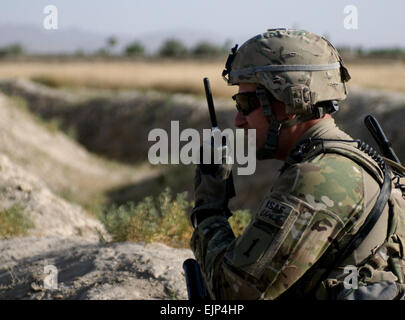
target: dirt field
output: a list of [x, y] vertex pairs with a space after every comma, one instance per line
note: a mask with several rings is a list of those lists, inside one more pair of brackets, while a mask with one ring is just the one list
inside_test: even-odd
[[0, 63], [0, 78], [30, 78], [51, 86], [89, 87], [115, 89], [152, 89], [162, 91], [203, 94], [203, 77], [209, 77], [214, 95], [228, 97], [235, 93], [236, 89], [226, 85], [221, 76], [224, 63], [183, 61], [173, 62], [99, 62], [80, 62], [48, 63], [38, 62]]
[[[203, 95], [203, 86], [202, 81], [203, 77], [209, 77], [214, 96], [229, 97], [237, 91], [235, 87], [229, 86], [223, 81], [221, 74], [224, 67], [224, 62], [192, 61], [157, 61], [153, 62], [131, 61], [71, 61], [67, 62], [0, 62], [0, 78], [29, 78], [51, 86], [88, 87], [116, 89], [152, 89], [171, 92], [193, 93]], [[347, 63], [352, 77], [349, 86], [356, 86], [405, 92], [405, 63], [397, 62], [378, 62], [374, 63]]]

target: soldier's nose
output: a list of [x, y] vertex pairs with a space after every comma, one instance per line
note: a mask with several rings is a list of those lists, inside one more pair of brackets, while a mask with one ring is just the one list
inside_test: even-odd
[[235, 126], [238, 128], [244, 128], [247, 123], [248, 125], [248, 123], [244, 115], [240, 112], [238, 112], [235, 118]]

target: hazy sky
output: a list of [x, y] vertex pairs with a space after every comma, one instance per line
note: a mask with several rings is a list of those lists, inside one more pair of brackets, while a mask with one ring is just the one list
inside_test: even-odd
[[[350, 0], [326, 1], [316, 0], [285, 0], [281, 1], [261, 0], [122, 0], [1, 0], [0, 23], [28, 24], [42, 27], [44, 16], [43, 9], [46, 5], [53, 4], [58, 8], [60, 30], [73, 28], [105, 34], [129, 34], [133, 36], [156, 32], [193, 29], [231, 39], [252, 36], [274, 27], [298, 27], [323, 35], [327, 34], [335, 45], [361, 45], [367, 47], [396, 46], [405, 47], [405, 0]], [[355, 5], [358, 11], [358, 30], [346, 30], [343, 24], [345, 17], [344, 9], [345, 5]]]

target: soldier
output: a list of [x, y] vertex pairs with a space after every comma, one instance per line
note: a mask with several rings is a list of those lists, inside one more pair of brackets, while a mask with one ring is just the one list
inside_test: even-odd
[[[337, 101], [345, 100], [347, 93], [346, 83], [351, 78], [337, 50], [324, 38], [303, 30], [272, 29], [245, 42], [238, 51], [235, 47], [229, 57], [223, 75], [229, 84], [239, 86], [238, 94], [233, 96], [238, 110], [235, 120], [236, 127], [256, 130], [258, 159], [279, 159], [285, 161], [278, 179], [242, 235], [236, 239], [227, 220], [229, 210], [226, 205], [225, 182], [210, 170], [204, 170], [204, 165], [197, 165], [195, 181], [195, 206], [189, 218], [195, 228], [191, 241], [191, 246], [200, 265], [210, 296], [215, 299], [400, 299], [404, 294], [405, 203], [403, 186], [399, 182], [390, 184], [394, 175], [387, 164], [367, 146], [352, 138], [337, 127], [331, 114], [338, 109]], [[346, 281], [352, 275], [352, 281]]]

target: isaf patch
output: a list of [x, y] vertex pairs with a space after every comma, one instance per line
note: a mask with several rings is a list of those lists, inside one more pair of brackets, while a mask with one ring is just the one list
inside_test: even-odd
[[284, 203], [282, 203], [278, 200], [272, 198], [264, 199], [264, 202], [256, 218], [259, 219], [278, 228], [282, 229], [284, 225], [286, 220], [290, 214], [294, 209], [294, 208]]

